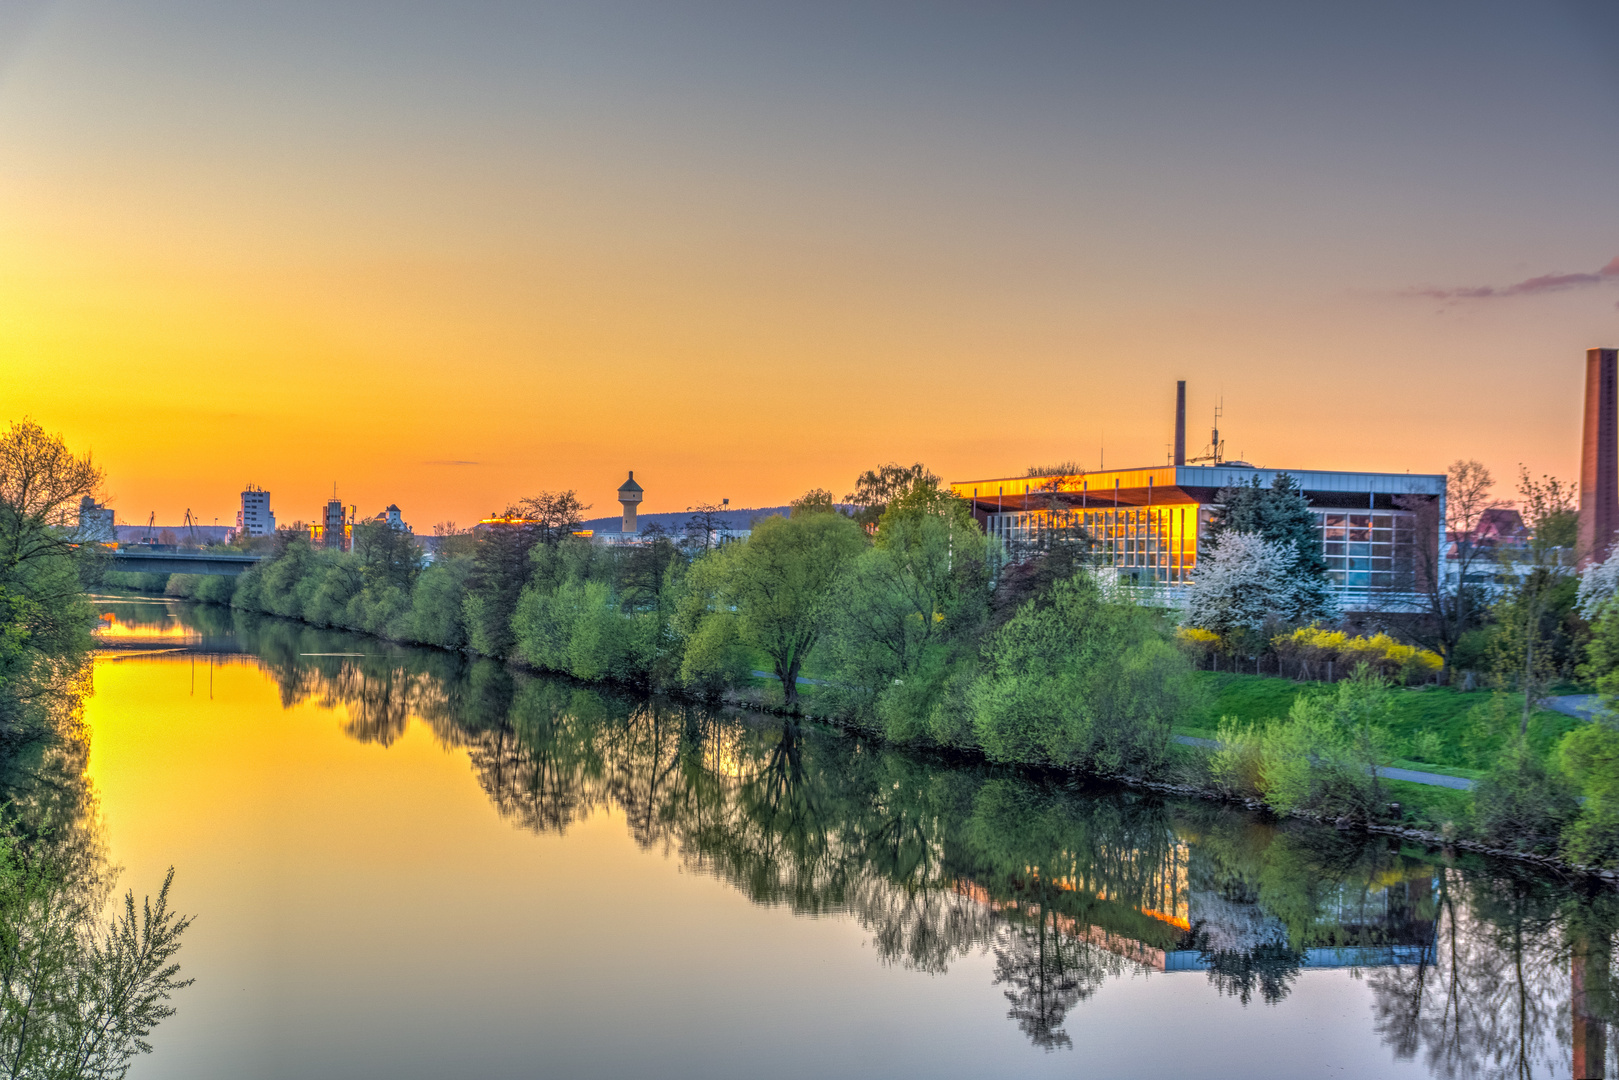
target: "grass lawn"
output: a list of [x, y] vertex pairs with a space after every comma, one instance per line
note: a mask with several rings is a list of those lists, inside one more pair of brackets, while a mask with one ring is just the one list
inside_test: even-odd
[[1400, 803], [1402, 823], [1410, 827], [1442, 832], [1447, 823], [1453, 823], [1459, 830], [1470, 820], [1472, 812], [1472, 793], [1468, 792], [1401, 781], [1385, 780], [1383, 784], [1387, 800]]
[[[1460, 691], [1446, 687], [1394, 688], [1394, 713], [1390, 728], [1397, 765], [1475, 778], [1499, 747], [1500, 737], [1471, 747], [1467, 744], [1476, 724], [1475, 709], [1488, 709], [1494, 696], [1488, 691]], [[1302, 683], [1283, 678], [1198, 671], [1195, 677], [1207, 692], [1205, 708], [1174, 729], [1179, 733], [1214, 738], [1220, 717], [1227, 716], [1258, 724], [1286, 714], [1297, 694], [1332, 693], [1330, 684]], [[1582, 722], [1553, 710], [1539, 710], [1530, 717], [1529, 740], [1539, 753], [1548, 755], [1564, 734]], [[1521, 714], [1523, 698], [1517, 694], [1506, 694], [1503, 702], [1510, 725]]]

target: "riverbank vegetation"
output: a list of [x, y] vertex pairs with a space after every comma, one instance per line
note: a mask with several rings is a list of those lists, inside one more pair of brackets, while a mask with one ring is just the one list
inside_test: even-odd
[[85, 768], [89, 747], [82, 721], [82, 700], [89, 687], [94, 612], [85, 591], [104, 572], [103, 548], [78, 542], [76, 513], [81, 499], [96, 494], [103, 476], [89, 456], [74, 454], [60, 438], [25, 420], [0, 433], [0, 1073], [14, 1077], [122, 1076], [135, 1055], [150, 1050], [145, 1037], [174, 1010], [169, 997], [184, 985], [174, 958], [190, 919], [168, 910], [172, 871], [155, 899], [137, 904], [132, 891], [102, 920], [115, 881], [102, 849]]
[[[584, 509], [571, 491], [531, 498], [473, 535], [450, 538], [427, 563], [411, 538], [378, 523], [355, 526], [349, 552], [315, 546], [291, 532], [276, 537], [271, 558], [237, 579], [182, 576], [133, 584], [199, 600], [503, 660], [581, 679], [808, 712], [905, 745], [981, 754], [994, 761], [1217, 786], [1285, 812], [1411, 823], [1501, 846], [1619, 865], [1600, 839], [1619, 793], [1601, 731], [1568, 741], [1581, 722], [1541, 707], [1557, 680], [1618, 678], [1598, 669], [1619, 637], [1572, 571], [1569, 496], [1556, 481], [1522, 481], [1532, 536], [1493, 563], [1513, 583], [1493, 595], [1458, 577], [1443, 610], [1471, 612], [1461, 630], [1432, 614], [1351, 624], [1335, 608], [1306, 501], [1291, 483], [1229, 490], [1207, 534], [1193, 603], [1182, 613], [1147, 605], [1092, 565], [1090, 538], [1078, 530], [1051, 529], [1043, 547], [1009, 563], [962, 504], [921, 466], [875, 469], [861, 478], [858, 512], [840, 513], [827, 491], [809, 492], [787, 515], [757, 521], [748, 539], [717, 545], [699, 522], [685, 537], [654, 533], [640, 546], [604, 546], [573, 534]], [[1478, 796], [1417, 793], [1382, 777], [1388, 766], [1425, 768], [1479, 780]], [[1452, 482], [1473, 485], [1469, 513], [1484, 513], [1478, 466], [1459, 462]], [[1176, 732], [1218, 739], [1215, 755], [1174, 746]], [[1298, 678], [1237, 676], [1243, 659]], [[1492, 688], [1473, 692], [1482, 665]]]
[[515, 662], [585, 680], [759, 701], [831, 717], [905, 744], [979, 752], [994, 760], [1146, 775], [1163, 769], [1173, 724], [1196, 700], [1190, 661], [1176, 644], [1169, 613], [1140, 606], [1087, 573], [1068, 551], [1052, 553], [1000, 573], [984, 533], [965, 506], [920, 467], [874, 471], [889, 502], [864, 508], [869, 529], [813, 492], [787, 516], [761, 519], [746, 540], [713, 547], [658, 535], [636, 547], [605, 547], [573, 535], [569, 527], [582, 509], [570, 492], [539, 497], [455, 552], [424, 563], [408, 538], [379, 524], [356, 527], [350, 552], [313, 547], [302, 537], [282, 535], [272, 559], [235, 579], [175, 576], [163, 586], [171, 594]]
[[465, 760], [494, 810], [515, 827], [556, 837], [605, 811], [642, 848], [670, 853], [689, 873], [713, 876], [750, 901], [820, 918], [845, 912], [864, 930], [874, 959], [900, 968], [941, 973], [976, 954], [988, 956], [998, 985], [993, 1004], [1038, 1047], [1070, 1045], [1065, 1021], [1082, 1000], [1119, 978], [1169, 966], [1220, 989], [1229, 1008], [1287, 1000], [1307, 969], [1351, 965], [1366, 980], [1382, 1037], [1398, 1058], [1443, 1059], [1458, 1075], [1567, 1073], [1569, 1048], [1556, 1034], [1573, 1009], [1611, 1019], [1613, 1003], [1599, 994], [1576, 997], [1570, 959], [1588, 972], [1606, 971], [1617, 921], [1613, 895], [1471, 856], [1293, 821], [1270, 824], [1201, 800], [1165, 797], [1053, 774], [895, 750], [884, 742], [787, 716], [770, 716], [545, 677], [476, 656], [359, 643], [339, 632], [214, 607], [188, 612], [215, 641], [233, 637], [276, 684], [282, 701], [335, 706], [350, 739], [386, 747], [414, 728]]

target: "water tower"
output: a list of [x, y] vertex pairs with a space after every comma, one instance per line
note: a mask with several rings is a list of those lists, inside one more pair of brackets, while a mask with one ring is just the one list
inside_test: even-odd
[[633, 480], [633, 470], [631, 470], [627, 481], [618, 488], [618, 499], [623, 509], [622, 533], [627, 534], [635, 534], [637, 530], [636, 514], [638, 505], [643, 498], [643, 488]]

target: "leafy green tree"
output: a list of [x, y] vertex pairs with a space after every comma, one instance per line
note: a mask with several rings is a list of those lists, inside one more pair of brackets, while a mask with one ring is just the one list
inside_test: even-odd
[[540, 540], [539, 528], [519, 521], [491, 524], [478, 541], [467, 583], [462, 615], [469, 647], [483, 655], [501, 657], [508, 655], [515, 641], [511, 625], [518, 601], [530, 571], [530, 552]]
[[684, 687], [705, 697], [714, 698], [747, 678], [751, 667], [750, 658], [725, 592], [730, 560], [743, 549], [741, 545], [732, 544], [696, 558], [682, 581], [671, 621], [671, 630], [678, 643], [675, 647], [680, 656], [678, 679]]
[[921, 462], [907, 466], [889, 463], [863, 473], [857, 478], [854, 491], [845, 496], [844, 502], [858, 508], [854, 515], [855, 520], [869, 531], [874, 529], [889, 503], [905, 494], [918, 485], [926, 483], [937, 487], [941, 482], [941, 478], [930, 472]]
[[987, 539], [965, 503], [931, 485], [920, 485], [890, 504], [880, 520], [873, 545], [855, 560], [841, 586], [828, 646], [841, 681], [861, 689], [860, 700], [877, 708], [889, 737], [905, 741], [926, 732], [941, 742], [957, 742], [966, 730], [955, 731], [960, 710], [942, 702], [949, 683], [964, 668], [969, 676], [988, 607]]
[[1526, 736], [1530, 716], [1544, 701], [1551, 682], [1574, 673], [1588, 632], [1577, 610], [1579, 580], [1573, 569], [1578, 520], [1573, 488], [1548, 475], [1536, 481], [1520, 466], [1520, 509], [1530, 533], [1522, 550], [1497, 552], [1499, 562], [1512, 574], [1513, 582], [1492, 607], [1497, 627], [1492, 639], [1493, 660], [1499, 677], [1516, 682], [1524, 697], [1519, 733]]
[[168, 910], [172, 868], [155, 901], [147, 898], [138, 909], [130, 891], [105, 927], [98, 925], [101, 894], [94, 880], [82, 880], [48, 848], [25, 850], [12, 835], [0, 837], [0, 1068], [8, 1077], [122, 1077], [135, 1056], [152, 1050], [146, 1039], [160, 1022], [173, 1014], [172, 995], [192, 982], [180, 979], [175, 956], [191, 920]]
[[466, 643], [466, 637], [462, 616], [467, 580], [471, 570], [470, 559], [440, 559], [417, 575], [411, 599], [411, 638], [416, 641], [446, 649], [459, 649]]
[[352, 550], [360, 565], [363, 585], [369, 592], [378, 593], [390, 585], [410, 591], [422, 567], [421, 551], [412, 535], [382, 522], [368, 522], [354, 526]]
[[841, 514], [813, 513], [791, 518], [770, 517], [756, 524], [748, 540], [722, 551], [724, 574], [720, 589], [721, 601], [735, 609], [739, 640], [767, 655], [782, 686], [788, 709], [796, 708], [798, 700], [797, 680], [805, 660], [821, 638], [831, 618], [831, 604], [843, 573], [866, 546], [861, 528]]
[[1107, 600], [1092, 578], [1082, 575], [1057, 583], [1048, 603], [1028, 602], [989, 642], [987, 666], [968, 694], [975, 733], [986, 753], [994, 760], [1052, 763], [1104, 772], [1151, 773], [1163, 767], [1172, 724], [1195, 700], [1189, 667], [1158, 613], [1134, 604]]
[[815, 487], [791, 502], [790, 516], [799, 516], [812, 513], [836, 513], [838, 508], [832, 493], [825, 489]]
[[1562, 768], [1584, 792], [1585, 798], [1579, 814], [1565, 830], [1563, 847], [1565, 856], [1576, 863], [1607, 867], [1619, 866], [1619, 731], [1600, 723], [1589, 723], [1569, 731], [1560, 744], [1558, 754]]

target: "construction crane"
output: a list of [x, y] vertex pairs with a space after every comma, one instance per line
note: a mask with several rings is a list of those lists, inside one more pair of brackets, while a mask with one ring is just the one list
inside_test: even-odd
[[144, 544], [158, 544], [155, 527], [155, 511], [152, 511], [144, 534], [140, 542]]
[[197, 541], [196, 530], [196, 523], [192, 513], [188, 507], [185, 512], [183, 524], [187, 530], [192, 546], [200, 546]]

